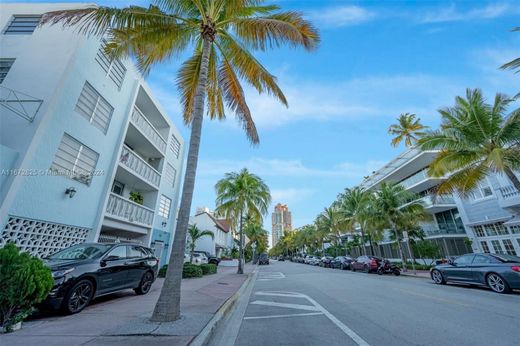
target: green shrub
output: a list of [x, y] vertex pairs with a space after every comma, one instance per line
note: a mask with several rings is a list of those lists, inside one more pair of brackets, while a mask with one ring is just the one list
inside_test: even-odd
[[21, 321], [30, 314], [33, 306], [45, 299], [52, 288], [54, 284], [50, 269], [45, 266], [41, 260], [24, 252], [20, 252], [16, 245], [12, 244], [8, 244], [0, 250], [0, 326], [7, 332], [12, 331], [12, 326]]
[[158, 277], [160, 278], [164, 278], [166, 276], [166, 272], [168, 267], [168, 265], [165, 265], [161, 267], [158, 272]]
[[214, 274], [217, 272], [217, 266], [214, 264], [201, 264], [200, 267], [203, 273], [203, 275]]
[[185, 278], [203, 277], [203, 272], [200, 266], [195, 265], [187, 263], [185, 263], [183, 269], [183, 273], [182, 277]]

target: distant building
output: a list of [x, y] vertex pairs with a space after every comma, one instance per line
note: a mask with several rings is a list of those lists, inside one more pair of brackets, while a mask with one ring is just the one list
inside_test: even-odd
[[272, 246], [275, 246], [278, 241], [283, 235], [286, 231], [292, 231], [292, 220], [291, 213], [289, 210], [287, 205], [283, 205], [279, 203], [274, 207], [274, 211], [272, 214]]
[[42, 257], [81, 242], [133, 241], [153, 247], [162, 264], [168, 260], [175, 227], [184, 149], [184, 141], [166, 113], [161, 107], [130, 59], [114, 60], [105, 54], [102, 39], [79, 34], [74, 28], [64, 28], [60, 25], [38, 27], [41, 15], [49, 11], [84, 8], [86, 4], [1, 4], [0, 17], [0, 68], [0, 212], [0, 247], [12, 241], [23, 250]]
[[197, 240], [195, 250], [202, 251], [206, 251], [220, 258], [226, 251], [230, 251], [233, 247], [234, 243], [231, 227], [231, 223], [227, 220], [222, 218], [218, 218], [207, 208], [198, 208], [195, 215], [190, 218], [189, 225], [195, 225], [202, 231], [208, 230], [214, 234], [214, 238], [207, 236], [201, 238]]

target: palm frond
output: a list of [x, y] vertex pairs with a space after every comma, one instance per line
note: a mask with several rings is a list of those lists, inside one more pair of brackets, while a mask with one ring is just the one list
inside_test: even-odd
[[202, 53], [200, 50], [196, 50], [190, 58], [184, 62], [178, 72], [176, 80], [177, 86], [181, 93], [181, 101], [183, 105], [183, 117], [185, 124], [189, 124], [192, 119], [197, 86], [199, 81]]

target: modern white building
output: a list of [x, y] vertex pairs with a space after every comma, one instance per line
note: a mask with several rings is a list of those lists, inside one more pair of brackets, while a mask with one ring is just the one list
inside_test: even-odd
[[200, 238], [196, 243], [196, 250], [201, 251], [206, 251], [220, 258], [224, 253], [226, 251], [230, 251], [234, 245], [234, 241], [230, 222], [225, 219], [218, 218], [207, 208], [198, 208], [195, 215], [190, 218], [189, 225], [195, 225], [202, 231], [206, 230], [211, 231], [214, 235], [214, 239], [208, 236]]
[[[360, 186], [369, 190], [376, 190], [383, 181], [400, 183], [409, 190], [419, 195], [426, 209], [432, 216], [432, 220], [421, 224], [428, 240], [437, 243], [445, 256], [452, 256], [470, 252], [487, 252], [520, 255], [520, 193], [505, 176], [493, 175], [482, 181], [477, 189], [471, 193], [469, 197], [462, 199], [458, 195], [440, 196], [434, 198], [432, 189], [447, 178], [432, 178], [427, 173], [427, 168], [439, 151], [423, 151], [413, 148], [406, 151], [364, 180]], [[396, 257], [396, 249], [389, 246], [391, 242], [387, 238], [379, 247], [380, 255], [388, 257]]]
[[137, 241], [154, 247], [164, 263], [175, 223], [183, 160], [184, 142], [178, 131], [154, 97], [149, 87], [130, 61], [111, 60], [104, 52], [102, 39], [80, 35], [72, 28], [63, 29], [61, 25], [38, 27], [41, 15], [48, 11], [83, 7], [87, 4], [0, 4], [0, 246], [12, 240], [23, 249], [39, 256], [45, 256], [65, 247], [84, 241]]

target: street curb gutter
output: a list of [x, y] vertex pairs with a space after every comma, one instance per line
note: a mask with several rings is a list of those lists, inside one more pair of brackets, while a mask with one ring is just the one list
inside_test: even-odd
[[250, 284], [254, 282], [253, 278], [256, 276], [256, 268], [253, 272], [249, 273], [247, 278], [242, 285], [238, 291], [232, 296], [220, 307], [212, 318], [208, 323], [202, 330], [189, 344], [189, 346], [203, 346], [207, 344], [210, 340], [214, 333], [220, 321], [231, 311], [233, 306], [243, 293]]

